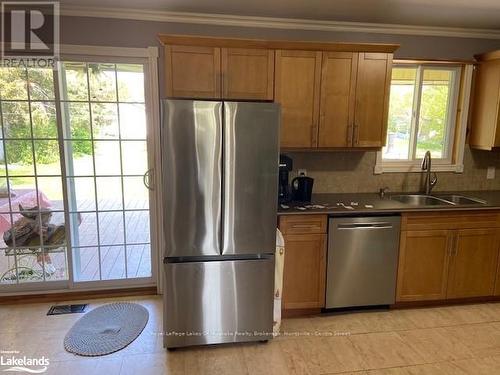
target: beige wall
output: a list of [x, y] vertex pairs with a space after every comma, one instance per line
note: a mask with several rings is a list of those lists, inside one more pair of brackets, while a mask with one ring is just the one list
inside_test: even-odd
[[[167, 33], [193, 35], [200, 35], [287, 40], [296, 40], [373, 43], [396, 43], [401, 45], [395, 54], [395, 58], [440, 59], [462, 59], [471, 60], [474, 54], [500, 49], [500, 40], [403, 35], [374, 34], [368, 33], [289, 30], [186, 24], [163, 22], [81, 17], [61, 17], [61, 42], [67, 44], [75, 44], [132, 47], [143, 47], [160, 45], [157, 39], [158, 33]], [[163, 80], [163, 70], [160, 68], [160, 95], [164, 93]], [[160, 57], [160, 67], [163, 67], [163, 58]]]
[[[73, 44], [133, 47], [143, 47], [160, 45], [157, 39], [157, 33], [167, 33], [277, 39], [352, 42], [398, 43], [402, 46], [396, 51], [395, 58], [446, 59], [472, 59], [473, 55], [482, 52], [500, 49], [500, 40], [376, 34], [345, 32], [331, 32], [214, 26], [145, 21], [79, 17], [63, 17], [61, 23], [61, 43]], [[293, 153], [295, 168], [306, 168], [315, 180], [314, 192], [376, 192], [380, 187], [388, 186], [394, 191], [414, 191], [419, 189], [420, 177], [419, 173], [374, 175], [375, 152], [339, 152], [315, 153]], [[463, 174], [440, 173], [436, 189], [451, 190], [500, 189], [500, 176], [493, 180], [486, 180], [486, 168], [490, 165], [500, 166], [500, 153], [465, 150], [465, 170]], [[160, 58], [160, 96], [163, 92], [163, 60]]]
[[[314, 193], [374, 192], [387, 185], [392, 192], [405, 191], [413, 192], [419, 190], [423, 182], [422, 173], [386, 173], [377, 175], [373, 174], [376, 156], [375, 151], [365, 152], [302, 152], [286, 153], [293, 158], [295, 172], [302, 168], [307, 169], [308, 175], [314, 178]], [[438, 173], [438, 182], [434, 190], [446, 191], [455, 190], [500, 190], [500, 152], [470, 150], [467, 146], [464, 157], [464, 173]], [[486, 170], [489, 165], [497, 168], [496, 179], [486, 180]]]

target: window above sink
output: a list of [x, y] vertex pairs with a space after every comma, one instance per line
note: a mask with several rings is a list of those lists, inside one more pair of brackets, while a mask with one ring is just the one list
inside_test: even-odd
[[422, 62], [399, 60], [393, 64], [386, 146], [378, 152], [374, 173], [378, 174], [386, 172], [420, 172], [421, 160], [427, 150], [431, 151], [433, 162], [433, 171], [444, 171], [463, 172], [463, 156], [473, 66], [460, 63]]

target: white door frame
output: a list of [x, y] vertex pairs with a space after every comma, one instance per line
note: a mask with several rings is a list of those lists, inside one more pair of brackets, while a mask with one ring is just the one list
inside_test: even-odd
[[[47, 282], [41, 282], [10, 285], [2, 285], [1, 295], [15, 295], [36, 293], [42, 291], [46, 293], [54, 293], [72, 290], [93, 290], [115, 288], [124, 288], [144, 286], [157, 286], [157, 290], [161, 291], [161, 246], [163, 234], [162, 227], [161, 194], [161, 159], [160, 136], [160, 112], [158, 66], [158, 47], [135, 48], [79, 45], [60, 45], [61, 60], [74, 59], [78, 61], [92, 60], [98, 58], [100, 62], [116, 62], [140, 63], [144, 65], [145, 81], [145, 100], [146, 116], [148, 127], [148, 163], [153, 172], [152, 182], [153, 190], [150, 190], [150, 229], [152, 272], [152, 278], [138, 278], [132, 279], [89, 281], [74, 283], [72, 276], [72, 253], [71, 244], [67, 247], [68, 270], [68, 280], [50, 282], [51, 289], [47, 290]], [[65, 190], [66, 182], [65, 173], [63, 171], [62, 182]]]

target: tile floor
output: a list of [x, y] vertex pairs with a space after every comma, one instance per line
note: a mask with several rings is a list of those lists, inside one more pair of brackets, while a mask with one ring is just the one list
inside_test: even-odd
[[91, 300], [90, 308], [116, 300], [130, 300], [143, 304], [150, 312], [150, 319], [146, 328], [136, 341], [122, 351], [100, 358], [84, 358], [65, 352], [62, 344], [63, 336], [80, 315], [45, 316], [49, 303], [0, 306], [0, 350], [19, 350], [23, 356], [47, 356], [51, 362], [47, 374], [103, 374], [107, 375], [122, 374], [188, 374], [263, 374], [424, 374], [500, 374], [500, 303], [417, 309], [350, 313], [284, 320], [282, 329], [285, 334], [266, 344], [261, 343], [185, 349], [169, 352], [162, 349], [162, 339], [157, 333], [162, 330], [161, 297], [152, 296], [140, 298], [124, 298]]

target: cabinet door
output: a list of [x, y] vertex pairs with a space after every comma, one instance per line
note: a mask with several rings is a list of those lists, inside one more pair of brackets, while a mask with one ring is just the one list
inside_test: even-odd
[[284, 272], [283, 295], [283, 309], [322, 308], [325, 304], [326, 242], [326, 234], [303, 234], [299, 235], [285, 235], [285, 259]]
[[274, 51], [270, 50], [260, 49], [228, 48], [222, 48], [222, 56], [223, 98], [228, 99], [270, 100], [273, 100], [274, 76]]
[[293, 51], [277, 50], [276, 55], [275, 84], [275, 101], [281, 104], [282, 117], [280, 139], [281, 147], [288, 148], [309, 148], [317, 146], [319, 111], [319, 101], [321, 72], [321, 52], [307, 51]]
[[167, 96], [171, 97], [200, 98], [210, 98], [217, 99], [221, 98], [221, 77], [220, 48], [192, 46], [181, 46], [175, 45], [165, 47], [166, 56], [166, 86]]
[[493, 295], [496, 275], [499, 243], [498, 229], [466, 229], [456, 231], [450, 265], [447, 298], [461, 298], [468, 297], [489, 296]]
[[389, 101], [392, 61], [392, 54], [380, 53], [359, 53], [356, 86], [356, 96], [354, 130], [354, 147], [381, 147], [385, 145], [387, 132], [387, 122]]
[[323, 54], [321, 85], [320, 118], [318, 143], [319, 147], [347, 147], [352, 146], [352, 130], [354, 119], [354, 105], [358, 54], [346, 52], [329, 52]]
[[444, 230], [428, 230], [426, 231], [412, 231], [402, 232], [401, 237], [397, 284], [397, 294], [396, 298], [398, 302], [403, 301], [437, 300], [446, 298], [449, 258], [452, 242], [452, 231]]
[[491, 150], [494, 147], [500, 146], [500, 132], [498, 128], [500, 127], [500, 60], [481, 62], [477, 68], [474, 87], [472, 112], [471, 131], [469, 142], [470, 146], [474, 148]]

